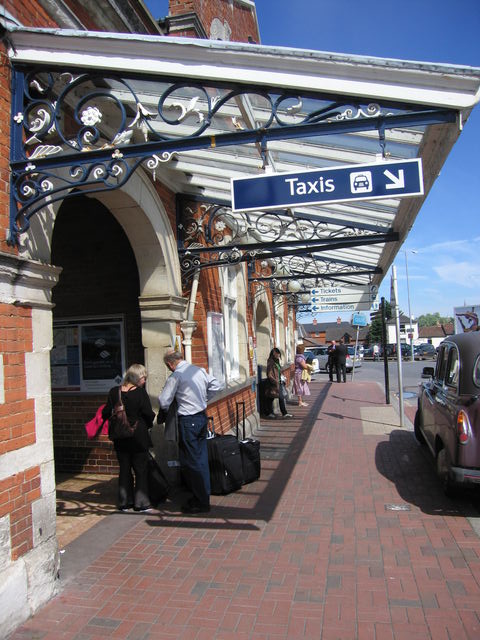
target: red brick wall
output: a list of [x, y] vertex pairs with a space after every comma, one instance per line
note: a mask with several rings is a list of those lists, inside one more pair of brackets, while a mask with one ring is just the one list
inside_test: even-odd
[[32, 326], [31, 309], [13, 306], [5, 304], [0, 304], [0, 352], [3, 356], [3, 363], [5, 402], [0, 405], [0, 455], [6, 452], [20, 449], [35, 442], [34, 400], [26, 398], [26, 381], [25, 352], [32, 352]]
[[[170, 0], [169, 5], [169, 15], [176, 16], [191, 12], [195, 12], [198, 16], [207, 34], [210, 35], [210, 27], [213, 19], [217, 18], [222, 22], [227, 21], [232, 32], [230, 38], [232, 41], [241, 42], [248, 42], [249, 37], [259, 43], [259, 36], [255, 19], [253, 14], [249, 7], [240, 4], [234, 0], [232, 13], [231, 5], [228, 0], [209, 0], [207, 3], [202, 0]], [[186, 33], [181, 35], [189, 36], [194, 34]]]
[[39, 4], [33, 0], [5, 0], [2, 3], [3, 7], [20, 21], [24, 26], [31, 27], [56, 27], [57, 25]]
[[41, 496], [40, 468], [36, 466], [21, 472], [17, 473], [10, 477], [0, 481], [0, 518], [10, 514], [11, 556], [12, 560], [16, 560], [33, 548], [32, 521], [32, 515], [31, 506], [33, 501], [38, 500]]

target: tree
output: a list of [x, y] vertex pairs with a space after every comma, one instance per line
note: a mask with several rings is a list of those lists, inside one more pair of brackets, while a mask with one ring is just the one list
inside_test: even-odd
[[454, 321], [453, 317], [446, 317], [440, 316], [439, 312], [434, 312], [436, 313], [431, 313], [420, 315], [417, 320], [419, 327], [428, 327], [440, 325], [442, 324], [453, 323]]
[[[371, 319], [371, 323], [370, 328], [368, 335], [368, 340], [369, 344], [382, 343], [382, 325], [381, 310], [370, 315]], [[392, 309], [390, 303], [387, 301], [385, 301], [385, 312], [386, 320], [389, 320], [392, 316]]]

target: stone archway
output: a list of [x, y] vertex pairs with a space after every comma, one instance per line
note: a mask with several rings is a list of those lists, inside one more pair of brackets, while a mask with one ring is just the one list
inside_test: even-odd
[[[181, 296], [181, 277], [176, 242], [172, 227], [174, 216], [173, 193], [170, 198], [170, 216], [150, 177], [138, 169], [121, 189], [96, 193], [91, 195], [108, 209], [124, 230], [134, 254], [139, 277], [139, 294], [138, 298], [142, 327], [142, 342], [145, 349], [145, 361], [149, 371], [149, 387], [154, 397], [165, 381], [166, 371], [162, 361], [165, 348], [171, 345], [176, 333], [176, 323], [185, 319], [184, 315], [187, 302]], [[31, 218], [29, 231], [21, 238], [20, 252], [24, 257], [51, 263], [52, 238], [56, 218], [61, 206], [69, 200], [47, 206]]]

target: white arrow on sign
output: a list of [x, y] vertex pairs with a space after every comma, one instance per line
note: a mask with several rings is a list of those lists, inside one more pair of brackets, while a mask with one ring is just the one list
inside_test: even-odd
[[398, 177], [388, 170], [386, 170], [383, 172], [386, 177], [392, 181], [392, 182], [385, 185], [385, 189], [403, 189], [405, 185], [404, 174], [404, 170], [400, 169], [398, 172]]

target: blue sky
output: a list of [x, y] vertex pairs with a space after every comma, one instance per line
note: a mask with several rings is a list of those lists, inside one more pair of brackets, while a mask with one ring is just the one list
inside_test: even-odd
[[[325, 0], [257, 0], [256, 5], [262, 44], [421, 61], [437, 62], [480, 67], [480, 0], [385, 0], [381, 2], [349, 0], [334, 4]], [[411, 312], [416, 317], [422, 314], [438, 312], [442, 315], [452, 315], [455, 306], [480, 305], [480, 165], [478, 153], [480, 145], [480, 105], [476, 106], [429, 194], [403, 247], [408, 251], [408, 266]], [[399, 305], [408, 314], [405, 260], [405, 254], [400, 252], [396, 258]], [[168, 15], [168, 0], [146, 0], [145, 4], [156, 19]], [[390, 272], [385, 277], [379, 292], [388, 300], [390, 296]], [[347, 321], [351, 314], [316, 314], [319, 322], [334, 320], [339, 315]]]

